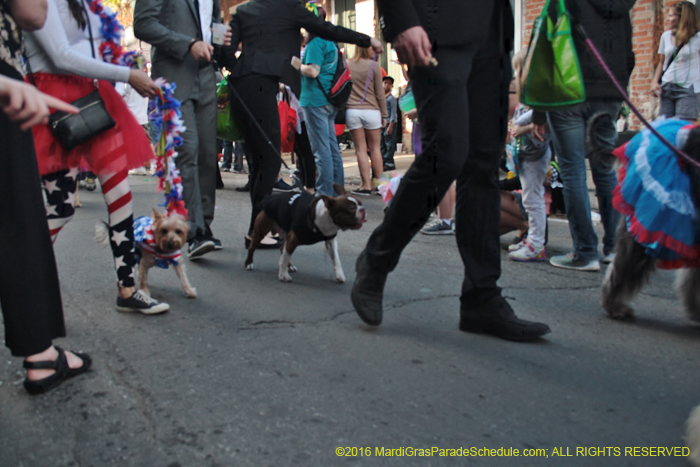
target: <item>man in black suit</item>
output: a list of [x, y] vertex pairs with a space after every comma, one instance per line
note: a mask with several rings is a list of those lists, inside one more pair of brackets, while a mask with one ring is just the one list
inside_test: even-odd
[[378, 326], [382, 320], [382, 297], [386, 277], [397, 265], [401, 252], [423, 225], [455, 179], [458, 185], [455, 216], [457, 245], [465, 267], [465, 274], [460, 301], [460, 327], [462, 331], [488, 333], [504, 339], [523, 341], [536, 339], [551, 331], [547, 325], [518, 319], [496, 285], [500, 274], [499, 216], [500, 204], [497, 171], [507, 125], [508, 87], [511, 77], [509, 57], [513, 36], [512, 14], [508, 0], [378, 0], [380, 19], [386, 40], [392, 43], [401, 61], [408, 65], [421, 124], [423, 150], [404, 177], [383, 222], [373, 233], [356, 263], [357, 276], [351, 294], [353, 304], [360, 318], [368, 324]]
[[[262, 199], [271, 193], [281, 165], [280, 152], [280, 126], [276, 98], [281, 78], [295, 93], [300, 90], [301, 74], [290, 66], [292, 57], [299, 56], [301, 47], [301, 28], [325, 39], [373, 48], [378, 53], [383, 52], [383, 46], [377, 39], [327, 22], [315, 16], [299, 0], [252, 0], [237, 7], [230, 23], [232, 35], [231, 47], [223, 47], [219, 62], [231, 72], [230, 82], [252, 114], [253, 119], [242, 106], [234, 104], [233, 108], [252, 158], [251, 189], [252, 212], [248, 235], [252, 233], [254, 221], [260, 211]], [[239, 42], [242, 46], [239, 58], [235, 56]], [[250, 241], [247, 236], [246, 246]]]

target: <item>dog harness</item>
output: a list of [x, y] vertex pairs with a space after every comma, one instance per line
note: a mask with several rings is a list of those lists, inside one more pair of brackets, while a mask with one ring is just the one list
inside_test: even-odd
[[145, 251], [156, 259], [156, 265], [161, 268], [166, 269], [171, 265], [177, 266], [181, 258], [181, 249], [171, 253], [163, 253], [156, 250], [157, 247], [152, 227], [153, 221], [150, 217], [144, 216], [136, 218], [133, 225], [134, 235], [134, 239], [138, 247], [135, 252], [136, 263], [139, 264], [142, 255], [141, 250]]
[[315, 202], [322, 202], [319, 198], [306, 192], [301, 193], [286, 193], [276, 194], [268, 197], [264, 202], [263, 208], [265, 213], [273, 219], [281, 228], [287, 232], [293, 231], [302, 245], [309, 245], [334, 238], [337, 235], [326, 236], [317, 228], [313, 221], [315, 212], [312, 208]]

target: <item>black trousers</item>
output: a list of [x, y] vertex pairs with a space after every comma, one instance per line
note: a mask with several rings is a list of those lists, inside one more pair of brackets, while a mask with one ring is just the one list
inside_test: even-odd
[[378, 270], [389, 271], [394, 269], [404, 248], [424, 224], [453, 181], [457, 179], [457, 191], [455, 217], [456, 239], [465, 270], [461, 299], [461, 308], [468, 308], [501, 293], [497, 283], [500, 276], [499, 220], [500, 204], [497, 171], [507, 126], [508, 88], [511, 77], [511, 69], [508, 55], [499, 36], [499, 19], [494, 17], [492, 30], [482, 44], [455, 48], [443, 47], [435, 51], [438, 67], [415, 68], [410, 71], [422, 132], [423, 151], [404, 176], [383, 222], [371, 235], [366, 248], [369, 264]]
[[[43, 351], [50, 347], [54, 338], [65, 337], [65, 329], [58, 277], [52, 244], [50, 239], [32, 135], [31, 131], [21, 131], [18, 124], [9, 121], [4, 112], [0, 111], [0, 197], [3, 201], [0, 205], [0, 305], [3, 314], [5, 331], [5, 343], [14, 356], [26, 357]], [[0, 73], [21, 80], [21, 76], [0, 62]]]
[[271, 76], [253, 74], [234, 79], [230, 82], [252, 114], [252, 118], [236, 98], [232, 95], [232, 106], [235, 118], [241, 127], [247, 149], [252, 157], [252, 164], [250, 176], [251, 188], [250, 192], [252, 207], [250, 227], [248, 234], [252, 232], [254, 221], [261, 209], [262, 200], [271, 194], [281, 166], [280, 150], [281, 142], [280, 122], [276, 98], [279, 86], [279, 80]]

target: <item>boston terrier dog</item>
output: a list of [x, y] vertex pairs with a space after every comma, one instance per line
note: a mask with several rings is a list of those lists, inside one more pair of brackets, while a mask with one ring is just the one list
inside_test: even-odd
[[328, 253], [333, 263], [335, 278], [338, 283], [344, 283], [346, 279], [339, 259], [336, 236], [339, 230], [359, 230], [365, 221], [365, 209], [357, 198], [346, 193], [343, 187], [336, 183], [334, 189], [338, 197], [324, 196], [317, 197], [306, 192], [276, 194], [264, 199], [263, 209], [256, 218], [245, 264], [246, 270], [253, 270], [253, 259], [254, 253], [260, 242], [270, 231], [282, 231], [286, 233], [281, 250], [278, 277], [281, 282], [290, 282], [292, 279], [289, 273], [298, 271], [290, 262], [290, 258], [298, 245], [309, 245], [324, 241]]

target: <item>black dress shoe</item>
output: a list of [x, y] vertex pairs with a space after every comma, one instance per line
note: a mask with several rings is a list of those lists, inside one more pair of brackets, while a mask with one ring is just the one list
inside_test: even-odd
[[383, 297], [383, 291], [388, 273], [378, 271], [372, 268], [367, 259], [367, 254], [365, 249], [359, 256], [356, 262], [356, 278], [351, 293], [351, 299], [356, 312], [363, 321], [368, 324], [374, 326], [378, 326], [381, 324], [383, 315], [382, 303]]
[[480, 305], [460, 310], [460, 330], [467, 332], [490, 334], [503, 339], [517, 341], [528, 341], [537, 339], [551, 332], [550, 328], [546, 324], [533, 322], [517, 318], [507, 301], [500, 295], [490, 299]]

